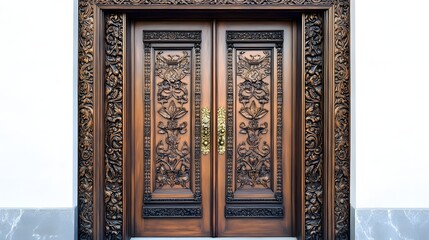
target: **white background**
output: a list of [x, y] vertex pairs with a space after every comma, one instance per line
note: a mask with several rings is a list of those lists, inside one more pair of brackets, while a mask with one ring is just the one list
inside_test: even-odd
[[74, 196], [74, 181], [75, 177], [74, 162], [76, 146], [74, 144], [75, 95], [74, 90], [74, 62], [78, 60], [73, 58], [74, 48], [74, 17], [74, 0], [24, 0], [20, 1], [0, 0], [0, 117], [0, 207], [25, 207], [40, 208], [71, 207], [75, 205]]
[[429, 4], [425, 0], [410, 1], [388, 0], [355, 0], [355, 39], [354, 118], [355, 155], [352, 162], [356, 165], [355, 185], [356, 208], [429, 208], [429, 142], [428, 138], [429, 132], [428, 124], [429, 120], [429, 78], [426, 71], [429, 70], [429, 38], [427, 21]]
[[[76, 2], [69, 0], [31, 0], [11, 1], [1, 0], [0, 17], [0, 104], [0, 207], [29, 207], [38, 208], [71, 207], [76, 206], [76, 117], [76, 76], [75, 72], [77, 57], [76, 34]], [[385, 208], [429, 208], [429, 202], [429, 140], [428, 116], [429, 59], [427, 16], [427, 1], [359, 0], [355, 2], [355, 21], [352, 42], [354, 47], [353, 86], [353, 114], [352, 205], [358, 208], [380, 207]]]

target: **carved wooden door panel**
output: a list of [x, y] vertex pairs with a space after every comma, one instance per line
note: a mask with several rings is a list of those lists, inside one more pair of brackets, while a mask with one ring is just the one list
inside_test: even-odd
[[132, 231], [135, 236], [291, 236], [293, 221], [292, 196], [292, 88], [292, 27], [290, 23], [258, 22], [220, 22], [216, 24], [209, 22], [137, 22], [132, 26], [134, 35], [133, 40], [132, 103], [131, 124], [133, 128], [132, 201]]
[[[218, 145], [224, 143], [225, 152], [217, 156], [216, 164], [218, 189], [216, 199], [217, 232], [219, 236], [291, 236], [293, 217], [291, 187], [291, 124], [292, 106], [291, 102], [292, 72], [292, 35], [291, 26], [287, 23], [259, 22], [243, 23], [219, 22], [217, 26], [217, 89], [218, 119], [221, 112], [219, 121], [225, 121], [225, 135], [218, 136], [219, 140]], [[221, 119], [224, 111], [226, 119]]]
[[133, 231], [136, 236], [211, 236], [212, 199], [211, 178], [212, 165], [210, 155], [202, 155], [202, 140], [205, 135], [209, 136], [210, 122], [205, 121], [208, 116], [201, 113], [210, 107], [211, 99], [211, 23], [167, 23], [137, 22], [134, 26], [134, 75], [133, 79], [134, 105], [133, 109], [134, 143], [133, 190]]

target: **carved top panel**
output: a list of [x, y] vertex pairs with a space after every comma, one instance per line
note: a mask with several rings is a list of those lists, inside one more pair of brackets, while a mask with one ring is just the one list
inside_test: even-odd
[[283, 42], [283, 31], [227, 31], [226, 33], [227, 37], [226, 41], [229, 42]]
[[201, 42], [201, 31], [143, 31], [143, 41], [146, 42]]
[[323, 5], [332, 4], [334, 0], [95, 0], [94, 3], [102, 5]]

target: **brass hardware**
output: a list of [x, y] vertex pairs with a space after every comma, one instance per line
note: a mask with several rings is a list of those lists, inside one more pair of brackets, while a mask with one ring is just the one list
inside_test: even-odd
[[226, 132], [226, 127], [225, 114], [226, 116], [225, 108], [221, 107], [219, 107], [217, 113], [217, 119], [218, 137], [217, 135], [218, 143], [218, 153], [220, 154], [224, 154], [225, 152]]
[[201, 151], [203, 155], [205, 155], [209, 154], [210, 150], [210, 111], [207, 107], [203, 107], [201, 111], [201, 119], [202, 123], [201, 134], [202, 141], [201, 142]]

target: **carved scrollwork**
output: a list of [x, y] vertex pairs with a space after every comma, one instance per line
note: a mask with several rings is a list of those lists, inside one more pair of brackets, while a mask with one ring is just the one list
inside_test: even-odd
[[144, 4], [145, 5], [311, 5], [320, 5], [329, 4], [333, 2], [333, 0], [96, 0], [97, 4], [109, 5], [113, 4], [136, 5]]
[[350, 156], [350, 64], [350, 41], [349, 37], [350, 27], [350, 1], [334, 0], [334, 24], [335, 46], [334, 52], [335, 68], [334, 72], [335, 92], [335, 103], [334, 108], [335, 116], [334, 120], [335, 126], [335, 146], [334, 150], [335, 160], [335, 205], [334, 209], [335, 223], [335, 239], [350, 239]]
[[94, 223], [93, 219], [94, 209], [93, 193], [94, 187], [94, 169], [93, 165], [94, 147], [94, 95], [93, 91], [94, 77], [94, 57], [93, 52], [94, 42], [94, 26], [93, 21], [94, 17], [93, 6], [90, 1], [79, 1], [79, 57], [79, 63], [78, 106], [78, 133], [79, 137], [78, 144], [78, 169], [79, 173], [78, 178], [78, 207], [79, 211], [78, 218], [78, 239], [92, 239]]
[[232, 42], [237, 41], [244, 42], [248, 41], [249, 42], [261, 41], [266, 42], [276, 41], [274, 42], [283, 41], [283, 31], [227, 31], [226, 39], [228, 42]]
[[225, 216], [228, 217], [259, 217], [257, 218], [264, 217], [274, 218], [279, 217], [283, 217], [284, 215], [283, 207], [279, 206], [269, 207], [228, 207], [228, 205], [225, 209]]
[[171, 188], [177, 185], [188, 189], [190, 188], [191, 162], [191, 150], [187, 140], [180, 141], [180, 136], [187, 132], [188, 122], [179, 122], [189, 111], [184, 106], [188, 101], [188, 84], [182, 81], [187, 76], [190, 74], [190, 64], [188, 52], [183, 51], [182, 55], [164, 55], [162, 51], [159, 51], [156, 56], [155, 67], [156, 76], [160, 77], [162, 81], [158, 83], [157, 99], [161, 107], [157, 112], [168, 122], [158, 121], [158, 133], [165, 135], [165, 145], [162, 139], [157, 143], [156, 150], [156, 188], [163, 188], [164, 185], [169, 185]]
[[174, 41], [181, 42], [179, 41], [192, 42], [201, 42], [201, 32], [199, 31], [150, 31], [147, 30], [143, 32], [143, 41], [146, 42], [151, 42]]
[[202, 208], [199, 206], [195, 206], [191, 207], [144, 207], [143, 210], [143, 217], [148, 218], [163, 217], [201, 217], [202, 215]]
[[237, 149], [236, 174], [237, 188], [239, 189], [247, 185], [252, 187], [259, 186], [266, 188], [270, 188], [271, 176], [271, 149], [269, 145], [266, 141], [261, 142], [261, 136], [267, 134], [269, 130], [268, 122], [264, 121], [260, 123], [263, 117], [270, 112], [264, 105], [268, 103], [270, 97], [269, 84], [263, 80], [271, 74], [271, 55], [270, 51], [265, 51], [261, 54], [250, 54], [247, 57], [245, 51], [238, 52], [237, 75], [245, 80], [238, 84], [238, 91], [239, 101], [242, 105], [239, 112], [249, 123], [241, 122], [239, 126], [240, 130], [239, 133], [247, 136], [246, 141], [238, 143]]
[[[201, 154], [201, 114], [200, 110], [201, 100], [201, 88], [200, 49], [201, 31], [148, 31], [143, 31], [144, 53], [144, 158], [144, 204], [153, 204], [163, 202], [201, 201], [201, 166], [200, 162]], [[154, 185], [154, 191], [161, 190], [166, 188], [187, 189], [193, 192], [193, 198], [152, 198], [152, 181]], [[186, 46], [179, 50], [175, 44], [171, 49], [166, 44], [163, 48], [152, 47], [156, 43], [178, 44], [186, 42]], [[153, 140], [151, 133], [154, 123], [156, 124], [156, 133]], [[156, 143], [153, 151], [154, 155], [151, 159], [152, 141]], [[154, 163], [155, 173], [150, 172]], [[188, 131], [190, 126], [196, 131]], [[154, 86], [154, 95], [152, 99], [152, 90]], [[154, 107], [156, 114], [151, 114]], [[155, 73], [152, 80], [151, 71]], [[156, 104], [151, 101], [154, 97]], [[187, 43], [194, 43], [192, 47]]]
[[123, 83], [124, 79], [123, 74], [123, 50], [123, 14], [108, 14], [105, 19], [106, 23], [105, 42], [105, 54], [106, 58], [105, 63], [105, 128], [106, 132], [105, 139], [105, 190], [104, 194], [105, 214], [105, 235], [106, 239], [122, 239], [123, 203]]
[[305, 215], [306, 233], [305, 235], [306, 239], [319, 239], [323, 238], [322, 226], [323, 196], [323, 148], [322, 144], [323, 140], [323, 124], [322, 120], [323, 90], [323, 18], [321, 14], [306, 14], [305, 17], [305, 193]]
[[[282, 123], [283, 91], [282, 87], [283, 77], [283, 31], [226, 31], [227, 49], [227, 146], [226, 167], [227, 175], [226, 183], [227, 187], [226, 198], [226, 203], [233, 203], [237, 201], [257, 201], [253, 199], [235, 199], [233, 191], [233, 173], [231, 169], [235, 171], [235, 182], [236, 190], [258, 188], [272, 189], [274, 192], [274, 199], [258, 199], [258, 201], [272, 201], [281, 203], [283, 201], [282, 184], [283, 179], [282, 172], [282, 141], [283, 127]], [[277, 114], [276, 149], [277, 158], [274, 189], [272, 188], [273, 182], [273, 168], [272, 149], [265, 135], [274, 130], [270, 125], [271, 121], [266, 118], [272, 108], [270, 101], [270, 84], [277, 85], [277, 100], [275, 109]], [[237, 85], [238, 115], [241, 119], [237, 126], [239, 135], [243, 135], [244, 139], [237, 144], [235, 165], [233, 166], [233, 126], [234, 82], [235, 78], [239, 79]], [[236, 53], [236, 71], [234, 76], [233, 66], [235, 43], [247, 43], [254, 44], [259, 42], [270, 43], [274, 48], [255, 49], [246, 49], [242, 47]], [[275, 65], [277, 70], [277, 76], [275, 81], [272, 80], [273, 52], [275, 52], [277, 57]]]

